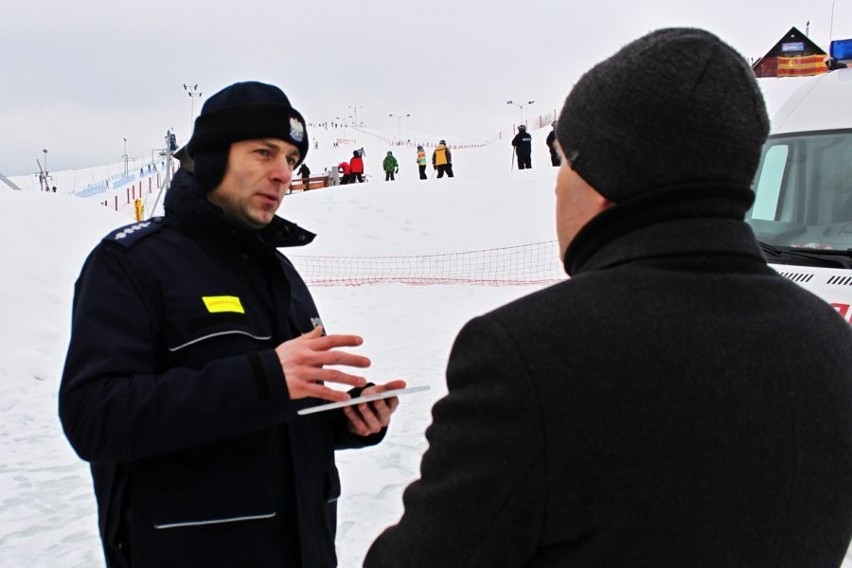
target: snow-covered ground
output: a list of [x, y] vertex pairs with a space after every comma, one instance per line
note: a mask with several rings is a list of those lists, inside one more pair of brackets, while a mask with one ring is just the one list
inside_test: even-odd
[[[106, 232], [131, 221], [132, 209], [125, 205], [117, 212], [100, 204], [102, 197], [84, 198], [67, 195], [124, 167], [118, 164], [97, 171], [75, 173], [84, 183], [64, 182], [57, 194], [0, 189], [0, 266], [4, 267], [0, 296], [5, 302], [2, 319], [3, 340], [0, 344], [0, 567], [103, 567], [88, 465], [78, 459], [63, 436], [56, 413], [56, 395], [68, 338], [73, 283], [87, 253]], [[508, 135], [484, 147], [454, 150], [456, 178], [417, 180], [414, 148], [388, 145], [380, 133], [312, 129], [319, 147], [310, 151], [307, 162], [315, 174], [350, 156], [353, 148], [364, 146], [369, 183], [292, 194], [285, 199], [280, 214], [319, 234], [315, 242], [302, 250], [285, 251], [298, 261], [298, 255], [373, 256], [449, 253], [506, 247], [554, 239], [553, 190], [556, 169], [549, 167], [544, 140], [550, 127], [534, 132], [533, 171], [513, 170]], [[539, 288], [529, 285], [499, 287], [479, 285], [412, 286], [395, 283], [361, 287], [313, 287], [324, 322], [331, 332], [360, 333], [366, 340], [360, 351], [374, 360], [369, 375], [376, 383], [402, 377], [412, 385], [430, 385], [432, 390], [404, 397], [385, 442], [375, 448], [338, 453], [343, 489], [339, 505], [338, 553], [341, 567], [358, 566], [373, 539], [402, 513], [401, 490], [418, 476], [432, 404], [446, 392], [443, 373], [452, 340], [462, 324], [470, 318]], [[398, 182], [383, 182], [379, 163], [389, 149], [401, 160]], [[334, 146], [336, 138], [354, 139], [354, 143]], [[147, 207], [153, 207], [154, 193], [145, 196]], [[438, 135], [414, 142], [437, 142]]]

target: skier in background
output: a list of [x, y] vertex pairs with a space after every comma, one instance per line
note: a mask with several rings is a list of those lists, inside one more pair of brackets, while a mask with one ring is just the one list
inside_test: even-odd
[[454, 177], [452, 166], [452, 158], [450, 150], [446, 144], [446, 140], [440, 140], [439, 144], [433, 152], [432, 159], [433, 168], [437, 171], [437, 177], [442, 178], [445, 172], [450, 178]]
[[511, 143], [515, 150], [517, 156], [518, 170], [531, 169], [531, 136], [526, 130], [526, 126], [522, 124], [523, 125], [518, 126], [518, 132]]
[[551, 123], [552, 129], [546, 139], [546, 144], [548, 147], [552, 166], [557, 167], [560, 165], [560, 161], [556, 145], [556, 134], [555, 130], [556, 124], [555, 120]]
[[423, 146], [418, 144], [417, 149], [417, 163], [419, 171], [419, 178], [423, 180], [427, 179], [426, 173], [427, 161], [426, 154]]
[[385, 181], [395, 181], [394, 173], [398, 173], [398, 163], [397, 159], [393, 156], [392, 151], [388, 151], [386, 156], [383, 161], [383, 169], [385, 173]]
[[304, 192], [309, 189], [309, 180], [311, 173], [309, 168], [306, 163], [302, 163], [297, 173], [301, 177], [303, 186], [302, 188]]
[[363, 175], [364, 171], [363, 158], [362, 160], [363, 149], [353, 151], [353, 156], [350, 160], [349, 164], [350, 168], [350, 183], [354, 183], [356, 180], [361, 184], [364, 180]]
[[351, 181], [351, 170], [349, 162], [345, 161], [341, 161], [338, 166], [338, 170], [341, 175], [340, 185], [349, 184]]

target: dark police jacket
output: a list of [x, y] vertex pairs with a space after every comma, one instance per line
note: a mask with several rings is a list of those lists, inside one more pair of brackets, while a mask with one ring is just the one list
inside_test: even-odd
[[260, 232], [234, 226], [204, 198], [202, 191], [182, 169], [177, 173], [165, 200], [166, 217], [138, 223], [110, 233], [90, 254], [76, 283], [71, 340], [59, 395], [59, 413], [67, 437], [80, 456], [90, 462], [98, 504], [100, 529], [108, 566], [287, 566], [323, 567], [336, 565], [334, 542], [339, 481], [333, 450], [377, 443], [384, 434], [363, 438], [349, 434], [341, 411], [298, 417], [295, 411], [312, 401], [291, 401], [274, 347], [320, 324], [316, 307], [303, 281], [277, 247], [307, 244], [314, 235], [278, 217]]
[[525, 131], [516, 134], [512, 140], [512, 146], [516, 147], [516, 150], [518, 154], [523, 156], [531, 154], [531, 143], [532, 139], [531, 134]]
[[708, 187], [664, 191], [620, 204], [596, 216], [576, 235], [565, 257], [571, 279], [511, 303], [466, 324], [454, 344], [447, 370], [448, 395], [435, 405], [419, 479], [404, 491], [404, 517], [379, 537], [366, 556], [365, 567], [697, 567], [767, 567], [840, 566], [852, 532], [852, 328], [829, 305], [768, 268], [749, 226], [741, 220], [752, 199], [747, 189]]

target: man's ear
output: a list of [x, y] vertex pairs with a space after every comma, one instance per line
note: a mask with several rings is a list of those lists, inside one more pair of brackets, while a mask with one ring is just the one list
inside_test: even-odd
[[589, 186], [593, 189], [594, 193], [593, 202], [593, 207], [599, 213], [609, 208], [616, 204], [609, 199], [598, 192], [596, 188]]

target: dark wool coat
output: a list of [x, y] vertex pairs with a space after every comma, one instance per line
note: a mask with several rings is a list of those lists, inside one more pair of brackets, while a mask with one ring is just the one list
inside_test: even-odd
[[312, 329], [320, 320], [309, 292], [291, 264], [275, 247], [306, 244], [314, 235], [278, 217], [260, 233], [236, 227], [202, 197], [202, 191], [185, 172], [179, 170], [166, 197], [166, 217], [126, 227], [106, 237], [89, 256], [75, 288], [71, 341], [59, 395], [60, 417], [69, 440], [81, 457], [90, 462], [99, 512], [99, 525], [109, 567], [234, 566], [327, 567], [336, 565], [334, 542], [339, 481], [333, 450], [376, 443], [382, 435], [362, 439], [349, 434], [341, 411], [299, 417], [294, 412], [312, 401], [290, 401], [275, 346]]
[[852, 533], [852, 338], [850, 326], [826, 303], [783, 278], [766, 265], [751, 230], [741, 219], [752, 198], [744, 188], [694, 188], [661, 192], [618, 205], [597, 216], [581, 230], [567, 251], [566, 265], [573, 279], [525, 297], [467, 323], [455, 341], [447, 371], [448, 395], [435, 405], [419, 479], [404, 491], [404, 517], [376, 540], [366, 558], [365, 567], [685, 567], [839, 567]]

